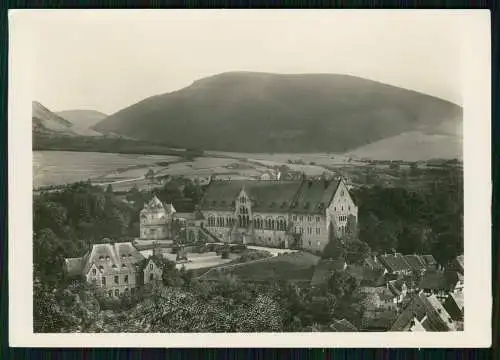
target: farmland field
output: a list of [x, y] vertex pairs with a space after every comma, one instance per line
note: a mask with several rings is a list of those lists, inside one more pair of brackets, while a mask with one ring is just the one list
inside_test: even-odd
[[[94, 183], [107, 184], [112, 184], [115, 190], [126, 191], [135, 185], [141, 189], [150, 185], [144, 178], [145, 173], [150, 169], [158, 176], [207, 177], [214, 174], [221, 179], [257, 179], [270, 168], [285, 165], [291, 170], [301, 172], [311, 176], [315, 176], [331, 172], [325, 167], [346, 166], [346, 158], [341, 156], [326, 154], [254, 154], [211, 152], [206, 152], [204, 156], [188, 161], [180, 157], [168, 155], [123, 154], [88, 152], [51, 151], [33, 151], [33, 187], [57, 185], [91, 179]], [[301, 162], [292, 164], [288, 161]], [[350, 166], [355, 165], [351, 161]]]
[[115, 154], [111, 153], [76, 152], [60, 151], [33, 151], [33, 187], [52, 185], [56, 185], [86, 180], [103, 176], [118, 169], [125, 168], [131, 166], [143, 165], [148, 166], [160, 161], [172, 161], [180, 158], [174, 156], [162, 155]]

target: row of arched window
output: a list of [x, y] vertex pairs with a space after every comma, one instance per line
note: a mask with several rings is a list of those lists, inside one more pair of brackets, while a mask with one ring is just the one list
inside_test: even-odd
[[[208, 226], [215, 227], [234, 227], [236, 220], [239, 227], [248, 227], [252, 221], [249, 216], [244, 213], [240, 213], [235, 220], [235, 218], [219, 216], [214, 216], [212, 215], [208, 217]], [[281, 231], [285, 231], [287, 228], [287, 221], [283, 218], [275, 219], [271, 218], [267, 218], [263, 219], [261, 217], [257, 217], [253, 219], [253, 224], [256, 229], [276, 230]]]
[[257, 229], [265, 229], [272, 230], [285, 231], [287, 226], [287, 224], [286, 220], [282, 218], [278, 219], [268, 218], [264, 219], [264, 220], [257, 216], [254, 220], [254, 227]]

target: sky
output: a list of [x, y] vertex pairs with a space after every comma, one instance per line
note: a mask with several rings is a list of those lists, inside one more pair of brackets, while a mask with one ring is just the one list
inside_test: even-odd
[[110, 114], [150, 96], [178, 90], [203, 77], [229, 71], [252, 71], [282, 73], [333, 73], [354, 75], [418, 91], [461, 104], [460, 23], [461, 15], [456, 12], [394, 11], [344, 11], [324, 10], [250, 11], [246, 10], [190, 11], [171, 10], [115, 11], [108, 10], [98, 11], [42, 10], [32, 14], [30, 21], [23, 23], [29, 34], [32, 58], [32, 97], [53, 111], [76, 109], [91, 109]]

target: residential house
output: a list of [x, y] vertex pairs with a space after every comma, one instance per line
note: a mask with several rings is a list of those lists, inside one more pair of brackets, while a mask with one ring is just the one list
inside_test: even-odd
[[427, 270], [437, 269], [438, 268], [438, 264], [434, 257], [431, 255], [421, 255], [420, 257], [423, 261]]
[[391, 274], [404, 275], [411, 274], [412, 268], [408, 263], [403, 255], [399, 253], [395, 253], [393, 254], [385, 254], [378, 257], [380, 262], [384, 267], [387, 273]]
[[380, 269], [384, 270], [386, 268], [378, 261], [377, 256], [369, 256], [363, 260], [363, 266], [369, 269], [374, 270], [380, 270]]
[[397, 302], [398, 298], [391, 292], [387, 286], [382, 286], [380, 287], [361, 287], [357, 289], [355, 295], [362, 299], [361, 303], [367, 311], [395, 310], [397, 307]]
[[80, 258], [71, 258], [65, 259], [64, 269], [69, 277], [83, 277], [87, 283], [92, 284], [104, 295], [111, 297], [117, 297], [124, 294], [133, 294], [140, 284], [150, 282], [149, 278], [144, 281], [142, 279], [144, 275], [143, 271], [137, 268], [137, 264], [145, 259], [135, 248], [130, 242], [114, 243], [109, 243], [109, 239], [104, 239], [107, 243], [94, 244], [91, 250]]
[[464, 257], [465, 256], [461, 255], [459, 256], [458, 256], [449, 263], [447, 267], [447, 270], [454, 271], [458, 272], [463, 275], [464, 273]]
[[443, 303], [443, 306], [450, 315], [454, 321], [463, 321], [464, 317], [464, 298], [463, 293], [450, 293]]
[[143, 275], [140, 284], [144, 284], [156, 281], [161, 281], [162, 277], [163, 267], [153, 255], [140, 264], [139, 270]]
[[435, 295], [428, 296], [421, 292], [417, 294], [414, 294], [411, 300], [407, 305], [400, 313], [389, 331], [423, 331], [440, 332], [455, 331], [457, 328], [456, 324]]
[[418, 273], [422, 273], [426, 270], [427, 266], [427, 265], [425, 261], [422, 257], [422, 256], [417, 255], [413, 254], [415, 255], [406, 255], [404, 256], [406, 261], [410, 266], [413, 272]]
[[397, 305], [401, 304], [408, 294], [408, 288], [405, 281], [399, 279], [397, 280], [392, 280], [387, 283], [387, 287], [394, 297], [394, 300]]
[[464, 286], [463, 277], [460, 273], [451, 271], [429, 270], [424, 273], [422, 278], [417, 287], [421, 290], [426, 294], [429, 295], [433, 294], [442, 299], [446, 298], [450, 292], [461, 292]]
[[345, 319], [341, 319], [343, 320], [334, 320], [334, 321], [330, 326], [331, 331], [334, 332], [357, 332], [358, 330], [354, 325], [347, 320]]

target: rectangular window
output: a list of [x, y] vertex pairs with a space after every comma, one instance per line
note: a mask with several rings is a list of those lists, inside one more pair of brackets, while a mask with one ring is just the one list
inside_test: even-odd
[[106, 277], [103, 276], [102, 279], [102, 285], [105, 286], [106, 284]]
[[316, 228], [316, 234], [319, 235], [320, 235], [320, 228]]
[[300, 216], [300, 221], [303, 221], [303, 216]]
[[311, 234], [312, 232], [312, 231], [311, 227], [308, 227], [307, 231], [308, 229], [308, 234]]
[[296, 221], [297, 220], [297, 216], [295, 214], [293, 217], [293, 221]]
[[320, 221], [320, 217], [318, 216], [316, 216], [316, 222], [319, 222]]
[[119, 284], [119, 276], [114, 276], [114, 282], [115, 284]]
[[96, 269], [94, 269], [96, 268], [92, 269], [92, 274], [95, 275], [96, 275]]
[[308, 221], [311, 221], [312, 219], [312, 217], [310, 216], [308, 216]]
[[129, 275], [125, 275], [124, 278], [124, 283], [127, 284], [128, 284], [128, 279], [129, 281], [128, 276]]
[[153, 265], [152, 262], [149, 266], [150, 270], [153, 270]]

